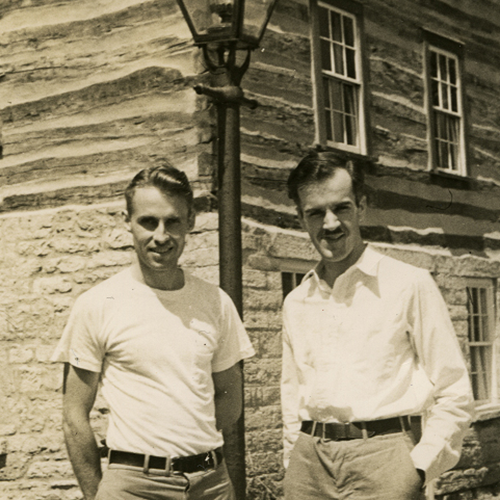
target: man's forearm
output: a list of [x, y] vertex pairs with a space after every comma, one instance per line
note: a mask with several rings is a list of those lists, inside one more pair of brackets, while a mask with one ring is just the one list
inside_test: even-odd
[[99, 451], [94, 436], [93, 432], [89, 424], [75, 426], [65, 422], [64, 427], [65, 440], [70, 460], [75, 474], [85, 499], [86, 500], [94, 500], [102, 477]]
[[215, 396], [216, 421], [218, 429], [224, 430], [228, 428], [237, 421], [241, 413], [242, 406], [241, 403], [241, 398], [235, 397], [229, 393], [220, 393]]

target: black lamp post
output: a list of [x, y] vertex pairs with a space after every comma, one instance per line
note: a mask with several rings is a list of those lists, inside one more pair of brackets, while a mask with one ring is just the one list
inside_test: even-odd
[[[195, 92], [212, 97], [217, 107], [217, 136], [219, 236], [219, 258], [220, 284], [233, 300], [241, 316], [243, 311], [242, 296], [241, 194], [240, 165], [240, 108], [242, 104], [254, 108], [258, 104], [244, 97], [240, 82], [249, 65], [251, 51], [258, 47], [277, 0], [177, 0], [194, 39], [194, 43], [202, 48], [205, 62], [211, 73], [225, 77], [223, 86], [196, 85]], [[243, 414], [233, 428], [224, 433], [225, 449], [229, 471], [235, 490], [237, 500], [244, 500], [246, 487], [245, 466], [244, 419]], [[246, 51], [243, 62], [238, 65], [237, 51]]]

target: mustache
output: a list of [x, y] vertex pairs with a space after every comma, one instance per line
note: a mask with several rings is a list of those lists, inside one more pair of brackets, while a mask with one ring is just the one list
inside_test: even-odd
[[345, 233], [344, 232], [342, 229], [338, 228], [339, 229], [331, 230], [324, 230], [322, 234], [324, 238], [325, 237], [327, 238], [330, 237], [337, 237]]

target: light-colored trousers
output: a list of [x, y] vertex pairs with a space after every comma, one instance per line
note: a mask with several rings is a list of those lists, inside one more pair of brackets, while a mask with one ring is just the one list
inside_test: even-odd
[[144, 473], [142, 469], [112, 464], [104, 472], [95, 500], [234, 500], [234, 491], [227, 470], [225, 460], [214, 470], [165, 476], [150, 472]]
[[409, 453], [414, 447], [413, 435], [409, 432], [382, 435], [364, 439], [338, 441], [326, 440], [320, 437], [314, 437], [301, 433], [293, 449], [284, 480], [285, 500], [423, 500], [425, 496], [416, 485], [420, 483], [418, 475]]

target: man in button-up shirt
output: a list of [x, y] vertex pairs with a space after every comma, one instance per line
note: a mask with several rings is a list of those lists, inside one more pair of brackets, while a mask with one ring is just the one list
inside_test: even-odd
[[[315, 152], [305, 157], [291, 174], [288, 183], [289, 195], [296, 203], [300, 221], [321, 257], [319, 265], [306, 275], [301, 285], [287, 296], [284, 306], [282, 397], [286, 467], [285, 500], [305, 500], [309, 499], [402, 500], [419, 498], [424, 485], [458, 462], [463, 437], [471, 420], [472, 398], [468, 374], [443, 298], [429, 272], [380, 254], [362, 241], [359, 226], [366, 212], [362, 174], [349, 162], [343, 161], [331, 153]], [[423, 415], [423, 432], [418, 444], [409, 426], [410, 416]]]

